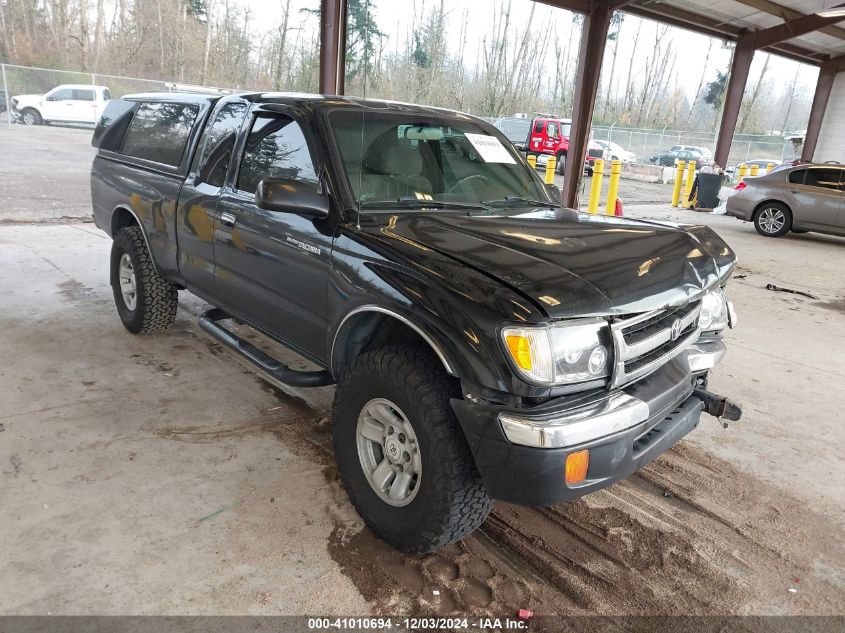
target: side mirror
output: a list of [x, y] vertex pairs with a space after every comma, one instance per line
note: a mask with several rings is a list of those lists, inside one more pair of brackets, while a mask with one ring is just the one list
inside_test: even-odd
[[553, 202], [557, 203], [558, 205], [562, 205], [561, 191], [556, 185], [552, 184], [546, 184], [547, 190]]
[[324, 194], [318, 193], [310, 184], [300, 181], [270, 178], [265, 178], [259, 182], [255, 195], [256, 204], [260, 209], [276, 212], [294, 213], [305, 217], [324, 218], [329, 215], [329, 203], [327, 198]]

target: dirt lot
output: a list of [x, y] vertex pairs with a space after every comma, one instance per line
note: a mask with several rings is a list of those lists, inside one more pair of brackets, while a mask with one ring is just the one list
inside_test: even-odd
[[[711, 223], [738, 251], [741, 265], [730, 291], [740, 313], [740, 326], [729, 335], [731, 352], [712, 380], [712, 389], [734, 396], [745, 405], [745, 419], [723, 431], [711, 417], [677, 447], [632, 478], [582, 500], [545, 509], [526, 509], [499, 503], [479, 533], [430, 557], [404, 557], [375, 539], [353, 512], [338, 482], [330, 448], [328, 419], [332, 388], [298, 391], [270, 386], [194, 326], [203, 304], [184, 292], [174, 330], [154, 338], [133, 337], [123, 330], [114, 312], [107, 272], [109, 241], [91, 225], [0, 225], [0, 426], [0, 587], [0, 614], [302, 614], [467, 613], [506, 616], [523, 606], [545, 614], [845, 614], [845, 549], [843, 545], [845, 472], [842, 381], [845, 376], [845, 240], [808, 234], [767, 241], [735, 219], [652, 208], [629, 209], [628, 214]], [[13, 191], [27, 193], [40, 181], [21, 168]], [[766, 291], [767, 282], [811, 292], [817, 299]], [[55, 165], [55, 174], [71, 173], [78, 165]], [[60, 186], [81, 188], [81, 183], [59, 177]], [[59, 207], [54, 217], [82, 211]]]

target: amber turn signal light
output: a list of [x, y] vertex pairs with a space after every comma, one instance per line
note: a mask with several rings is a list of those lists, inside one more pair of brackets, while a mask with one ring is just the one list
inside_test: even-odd
[[589, 450], [581, 450], [569, 454], [566, 459], [565, 466], [565, 480], [567, 484], [573, 484], [585, 481], [589, 463]]

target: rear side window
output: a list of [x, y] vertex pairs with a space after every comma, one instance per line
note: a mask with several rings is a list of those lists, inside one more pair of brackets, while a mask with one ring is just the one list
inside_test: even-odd
[[230, 103], [222, 107], [207, 130], [198, 174], [201, 181], [217, 187], [223, 186], [238, 132], [246, 112], [246, 103]]
[[827, 189], [840, 190], [841, 175], [842, 171], [838, 169], [818, 168], [808, 169], [804, 184]]
[[178, 166], [181, 162], [189, 136], [198, 112], [198, 106], [190, 104], [147, 102], [139, 106], [128, 128], [120, 153], [126, 155], [172, 166]]
[[254, 120], [245, 148], [238, 177], [237, 189], [247, 192], [254, 193], [260, 181], [265, 178], [272, 178], [303, 181], [312, 184], [318, 183], [316, 173], [304, 135], [299, 125], [288, 117], [259, 117]]
[[106, 87], [103, 91], [103, 100], [107, 101], [112, 99], [112, 97], [109, 89]]
[[72, 93], [73, 93], [72, 99], [79, 101], [95, 101], [93, 89], [73, 89]]
[[558, 136], [557, 129], [557, 124], [550, 121], [547, 126], [547, 136], [550, 138], [555, 138]]
[[788, 179], [790, 183], [795, 184], [803, 184], [805, 179], [806, 171], [805, 169], [801, 169], [790, 172]]

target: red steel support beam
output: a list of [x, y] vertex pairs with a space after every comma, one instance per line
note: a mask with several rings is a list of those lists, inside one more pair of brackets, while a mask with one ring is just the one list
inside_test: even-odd
[[721, 121], [714, 156], [714, 162], [722, 167], [726, 166], [748, 77], [755, 50], [749, 44], [747, 38], [740, 36], [737, 42], [730, 70]]
[[813, 161], [819, 135], [836, 74], [842, 71], [841, 67], [843, 58], [836, 58], [824, 63], [820, 70], [810, 114], [801, 159], [805, 161]]
[[[789, 39], [795, 38], [837, 23], [843, 21], [843, 17], [824, 17], [814, 14], [810, 14], [794, 19], [787, 20], [782, 24], [751, 33], [747, 36], [754, 50], [774, 45]], [[841, 4], [829, 8], [831, 9], [840, 8], [845, 6]]]
[[609, 26], [613, 10], [609, 3], [601, 2], [594, 2], [589, 13], [585, 14], [582, 27], [575, 86], [575, 99], [562, 196], [563, 206], [576, 208], [580, 181], [584, 168], [584, 163], [590, 132], [592, 120]]
[[320, 44], [319, 93], [324, 94], [344, 94], [345, 74], [345, 63], [347, 20], [347, 0], [321, 0], [320, 25]]

